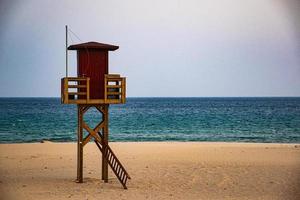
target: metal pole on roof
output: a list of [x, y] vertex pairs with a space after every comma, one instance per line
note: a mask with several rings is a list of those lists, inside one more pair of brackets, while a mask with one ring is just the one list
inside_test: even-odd
[[66, 47], [65, 52], [66, 50], [65, 54], [66, 52], [66, 77], [68, 77], [68, 48], [67, 50], [68, 46], [68, 27], [66, 24], [65, 28], [66, 34]]

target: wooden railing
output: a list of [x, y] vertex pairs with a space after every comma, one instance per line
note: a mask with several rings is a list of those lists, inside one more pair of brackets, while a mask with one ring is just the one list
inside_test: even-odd
[[89, 92], [90, 91], [89, 86], [90, 78], [86, 77], [66, 77], [61, 79], [61, 84], [62, 88], [61, 90], [62, 94], [61, 95], [61, 99], [62, 103], [67, 104], [71, 104], [86, 103], [88, 102], [90, 97]]
[[90, 99], [90, 77], [66, 77], [61, 79], [61, 102], [64, 104], [116, 104], [125, 103], [126, 99], [126, 78], [122, 77], [116, 74], [107, 74], [104, 78], [104, 99]]
[[119, 76], [121, 75], [113, 74], [108, 74], [106, 75], [105, 76], [105, 81], [104, 92], [105, 102], [112, 102], [112, 101], [116, 103], [125, 103], [126, 99], [126, 78], [122, 77]]

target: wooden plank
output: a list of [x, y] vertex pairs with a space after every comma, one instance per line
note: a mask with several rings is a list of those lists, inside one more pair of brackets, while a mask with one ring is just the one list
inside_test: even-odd
[[88, 99], [90, 100], [85, 103], [89, 104], [104, 104], [105, 103], [104, 99]]
[[75, 100], [67, 100], [69, 101], [63, 104], [96, 104], [94, 105], [99, 104], [120, 104], [122, 103], [121, 99], [108, 99], [107, 98], [106, 103], [104, 99], [91, 99], [88, 101], [84, 99], [79, 99]]
[[[100, 121], [94, 129], [93, 128], [94, 133], [100, 132], [98, 131], [104, 127], [104, 123], [102, 120], [101, 123]], [[85, 146], [90, 140], [93, 136], [92, 134], [87, 134], [89, 135], [85, 138], [84, 138], [83, 142], [83, 146]], [[84, 113], [85, 111], [83, 110], [82, 112]], [[90, 107], [89, 105], [88, 108]]]
[[[102, 105], [95, 105], [95, 107], [103, 116], [104, 110]], [[101, 124], [103, 122], [103, 118], [102, 120]], [[97, 130], [96, 132], [98, 132]]]
[[121, 83], [122, 87], [121, 91], [122, 93], [121, 102], [124, 103], [126, 102], [126, 78], [122, 78], [122, 85]]
[[89, 101], [90, 97], [90, 78], [87, 78], [86, 87], [87, 87], [86, 90], [87, 93], [86, 96], [87, 101]]
[[119, 85], [107, 85], [107, 88], [121, 88], [123, 86]]
[[96, 132], [89, 127], [85, 122], [82, 122], [82, 127], [90, 133], [94, 138], [95, 139], [100, 143], [101, 143], [101, 139]]
[[122, 95], [122, 92], [107, 92], [107, 96], [112, 95]]
[[108, 101], [107, 100], [107, 88], [108, 84], [106, 75], [105, 74], [104, 83], [104, 102]]
[[120, 104], [121, 102], [121, 100], [119, 99], [107, 99], [106, 104]]
[[87, 77], [68, 77], [68, 79], [67, 77], [68, 81], [87, 81]]
[[117, 78], [121, 76], [118, 74], [105, 74], [105, 77], [108, 78]]
[[63, 86], [64, 90], [64, 103], [68, 104], [68, 97], [69, 99], [68, 92], [68, 79], [66, 78], [64, 78], [64, 88]]
[[83, 114], [88, 111], [88, 109], [92, 106], [88, 105], [85, 105], [83, 109], [82, 108], [82, 112]]
[[68, 103], [66, 104], [87, 104], [87, 101], [84, 99], [79, 99], [77, 100], [68, 100]]
[[121, 81], [122, 78], [120, 77], [110, 77], [106, 79], [108, 80], [106, 81], [110, 82]]
[[88, 93], [84, 92], [68, 92], [69, 95], [86, 95]]
[[104, 128], [105, 124], [104, 121], [102, 121], [94, 128], [94, 132], [98, 133], [100, 130], [100, 129]]
[[[108, 110], [108, 105], [104, 105], [103, 108], [103, 120], [104, 124], [103, 129], [103, 133], [102, 144], [104, 152], [107, 152], [108, 150], [108, 130], [108, 119], [109, 115]], [[104, 155], [102, 155], [102, 180], [104, 180], [104, 182], [108, 182], [108, 163]]]
[[87, 88], [87, 85], [68, 85], [68, 88]]
[[78, 110], [78, 124], [77, 147], [77, 181], [78, 183], [82, 183], [83, 181], [83, 147], [82, 143], [83, 131], [82, 127], [83, 121], [83, 115], [82, 110], [83, 106], [79, 105], [77, 106]]
[[83, 140], [82, 145], [83, 147], [89, 142], [92, 137], [91, 133], [90, 135], [89, 133], [88, 136], [86, 136]]

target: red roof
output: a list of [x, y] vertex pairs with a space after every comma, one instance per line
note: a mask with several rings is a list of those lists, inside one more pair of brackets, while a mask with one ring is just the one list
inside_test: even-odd
[[95, 42], [86, 42], [88, 43], [84, 43], [72, 45], [71, 44], [68, 48], [68, 50], [72, 50], [87, 49], [95, 49], [108, 50], [113, 51], [118, 49], [120, 47], [118, 46], [107, 44]]

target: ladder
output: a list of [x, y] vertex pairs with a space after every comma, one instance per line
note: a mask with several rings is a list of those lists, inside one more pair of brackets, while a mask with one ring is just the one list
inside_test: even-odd
[[103, 140], [103, 136], [99, 131], [98, 134], [101, 138], [100, 142], [98, 142], [100, 141], [95, 139], [94, 141], [99, 149], [100, 150], [110, 166], [112, 170], [115, 174], [120, 182], [124, 188], [125, 189], [127, 189], [126, 184], [128, 179], [132, 179], [131, 178], [121, 163], [116, 156], [108, 144], [107, 146], [102, 142]]

